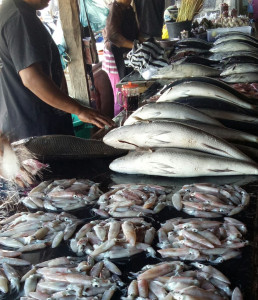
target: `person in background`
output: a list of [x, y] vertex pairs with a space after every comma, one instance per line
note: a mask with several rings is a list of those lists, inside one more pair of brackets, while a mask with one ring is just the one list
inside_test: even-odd
[[252, 1], [253, 11], [253, 18], [255, 26], [255, 36], [258, 37], [258, 0], [254, 0]]
[[253, 19], [253, 3], [252, 5], [253, 0], [248, 0], [247, 10], [249, 19]]
[[156, 37], [156, 38], [160, 38], [162, 34], [163, 20], [163, 16], [165, 8], [165, 0], [134, 0], [137, 16], [139, 23], [140, 34], [145, 38]]
[[134, 40], [139, 39], [139, 32], [136, 18], [135, 14], [131, 5], [132, 0], [117, 0], [112, 3], [110, 7], [110, 11], [106, 21], [106, 26], [103, 31], [104, 43], [105, 44], [104, 51], [103, 63], [102, 67], [104, 71], [106, 71], [108, 75], [113, 89], [114, 99], [114, 115], [116, 116], [122, 109], [122, 108], [117, 101], [116, 97], [117, 93], [121, 89], [117, 89], [116, 86], [119, 81], [127, 75], [127, 71], [124, 60], [124, 55], [132, 49], [134, 44]]
[[36, 14], [36, 11], [44, 8], [48, 6], [50, 0], [4, 0], [0, 8], [0, 55], [2, 62], [2, 67], [0, 73], [0, 132], [9, 136], [11, 142], [28, 137], [35, 136], [57, 134], [74, 134], [71, 114], [77, 115], [80, 120], [84, 122], [91, 123], [101, 128], [105, 126], [113, 126], [114, 122], [109, 118], [104, 116], [95, 110], [81, 105], [74, 99], [62, 92], [62, 84], [64, 77], [58, 50], [52, 38]]

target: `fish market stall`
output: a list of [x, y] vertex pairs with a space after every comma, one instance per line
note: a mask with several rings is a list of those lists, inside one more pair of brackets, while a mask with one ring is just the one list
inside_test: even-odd
[[[14, 189], [16, 205], [9, 214], [1, 214], [0, 226], [0, 283], [1, 299], [85, 299], [89, 300], [128, 299], [256, 299], [258, 295], [257, 284], [258, 267], [257, 262], [258, 193], [257, 120], [257, 40], [249, 35], [234, 32], [222, 34], [212, 43], [193, 38], [176, 41], [173, 59], [170, 65], [159, 58], [159, 68], [149, 73], [152, 85], [142, 93], [139, 108], [134, 107], [123, 121], [118, 123], [118, 127], [105, 133], [103, 140], [85, 140], [70, 136], [46, 136], [23, 140], [8, 147], [14, 156], [24, 147], [33, 153], [44, 169], [33, 186], [28, 174], [32, 174], [39, 162], [26, 164], [21, 160], [21, 166], [28, 172], [19, 178], [25, 187]], [[3, 199], [10, 197], [8, 184], [3, 182], [1, 191]], [[134, 53], [142, 49], [137, 46]]]

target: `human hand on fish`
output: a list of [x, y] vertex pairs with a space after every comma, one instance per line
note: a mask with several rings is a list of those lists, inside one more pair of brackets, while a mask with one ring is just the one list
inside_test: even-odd
[[13, 181], [17, 184], [22, 187], [27, 187], [35, 182], [35, 176], [40, 173], [41, 169], [47, 168], [47, 165], [41, 163], [34, 158], [33, 154], [28, 151], [25, 147], [19, 146], [15, 148], [11, 145], [7, 137], [0, 133], [0, 175], [7, 180]]
[[78, 115], [78, 117], [81, 121], [86, 123], [90, 123], [97, 126], [97, 127], [102, 128], [106, 126], [110, 127], [114, 127], [115, 125], [114, 121], [107, 117], [101, 114], [97, 111], [91, 108], [85, 107], [83, 107]]

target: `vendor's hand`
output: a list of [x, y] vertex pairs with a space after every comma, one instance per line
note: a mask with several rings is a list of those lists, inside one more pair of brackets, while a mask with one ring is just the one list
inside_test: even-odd
[[78, 113], [78, 117], [81, 121], [86, 123], [90, 123], [97, 126], [97, 127], [102, 128], [105, 126], [112, 127], [116, 126], [115, 125], [114, 121], [108, 117], [105, 116], [101, 114], [97, 111], [91, 108], [85, 107], [83, 107], [83, 108], [79, 114]]

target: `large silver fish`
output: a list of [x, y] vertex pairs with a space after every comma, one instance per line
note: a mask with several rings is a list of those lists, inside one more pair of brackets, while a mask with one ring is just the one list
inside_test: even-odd
[[219, 70], [214, 69], [214, 68], [202, 65], [191, 63], [183, 63], [181, 64], [172, 64], [168, 66], [159, 69], [158, 72], [151, 78], [169, 78], [167, 79], [176, 78], [181, 78], [189, 76], [219, 76]]
[[258, 59], [258, 55], [254, 52], [248, 51], [241, 51], [237, 52], [231, 51], [229, 52], [223, 52], [213, 53], [210, 57], [209, 55], [209, 60], [220, 61], [224, 59], [225, 59], [238, 56], [245, 56]]
[[219, 126], [192, 121], [178, 120], [178, 122], [182, 122], [184, 124], [199, 128], [200, 129], [205, 131], [213, 135], [231, 142], [231, 141], [240, 142], [249, 142], [258, 143], [258, 136], [241, 131], [225, 127], [223, 127], [223, 129]]
[[258, 41], [251, 37], [246, 35], [238, 34], [234, 34], [236, 35], [231, 35], [223, 36], [219, 38], [216, 39], [213, 44], [215, 45], [230, 41], [237, 40], [249, 41], [253, 43], [257, 43], [258, 46]]
[[225, 111], [213, 109], [209, 109], [201, 108], [199, 110], [217, 119], [222, 119], [236, 121], [250, 123], [257, 123], [258, 126], [258, 117], [243, 114], [229, 111]]
[[154, 119], [174, 119], [193, 120], [209, 124], [213, 124], [218, 126], [222, 126], [222, 124], [216, 120], [209, 116], [190, 106], [177, 103], [168, 102], [160, 103], [153, 103], [147, 104], [143, 106], [138, 109], [125, 121], [124, 125], [130, 125], [138, 122], [143, 120]]
[[226, 77], [222, 78], [223, 81], [229, 83], [257, 83], [258, 81], [258, 72], [254, 73], [245, 73], [230, 75]]
[[234, 104], [235, 105], [249, 109], [255, 109], [255, 106], [247, 102], [232, 94], [224, 89], [209, 83], [196, 81], [191, 81], [187, 82], [182, 83], [167, 89], [156, 102], [171, 102], [176, 100], [182, 97], [196, 97], [194, 96], [207, 97], [217, 99]]
[[234, 64], [229, 67], [226, 68], [220, 75], [220, 76], [224, 76], [236, 74], [243, 73], [258, 73], [258, 64], [240, 63], [238, 64]]
[[115, 148], [130, 150], [133, 150], [139, 148], [154, 148], [161, 147], [166, 148], [170, 147], [192, 149], [232, 158], [240, 159], [247, 161], [251, 161], [251, 159], [226, 141], [197, 128], [180, 123], [170, 121], [172, 122], [162, 122], [140, 123], [132, 125], [124, 126], [114, 129], [106, 134], [103, 139], [104, 143]]
[[245, 162], [237, 159], [227, 158], [191, 150], [171, 148], [162, 148], [151, 151], [135, 151], [131, 152], [125, 156], [114, 160], [109, 166], [112, 171], [129, 174], [140, 174], [173, 177], [187, 177], [210, 176], [233, 175], [258, 175], [258, 165], [254, 163]]
[[257, 47], [256, 47], [244, 42], [239, 42], [232, 40], [234, 41], [229, 41], [218, 44], [211, 48], [209, 51], [213, 53], [222, 52], [228, 52], [245, 51], [249, 51], [257, 53]]

